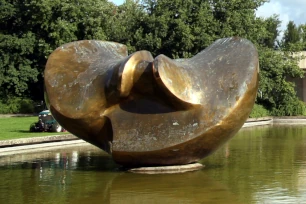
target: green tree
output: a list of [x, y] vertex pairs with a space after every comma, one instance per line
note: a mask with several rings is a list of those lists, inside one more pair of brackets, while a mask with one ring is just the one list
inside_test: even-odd
[[145, 0], [142, 5], [146, 14], [138, 25], [138, 29], [135, 34], [136, 49], [146, 49], [152, 51], [154, 55], [162, 53], [174, 58], [189, 57], [199, 52], [209, 45], [218, 38], [233, 36], [239, 36], [244, 37], [256, 42], [265, 37], [267, 34], [261, 23], [263, 21], [255, 16], [255, 9], [267, 1], [263, 0], [250, 0], [246, 1], [240, 0], [225, 1], [215, 0], [210, 1], [190, 0]]
[[288, 50], [294, 51], [298, 51], [301, 49], [300, 45], [301, 47], [300, 41], [301, 43], [300, 35], [300, 31], [299, 29], [293, 21], [289, 21], [289, 22], [285, 31], [284, 34], [282, 41], [282, 45], [281, 45], [283, 49]]
[[123, 4], [119, 6], [114, 8], [113, 13], [107, 18], [108, 24], [108, 28], [107, 35], [109, 40], [112, 41], [121, 43], [127, 45], [128, 49], [130, 53], [137, 51], [136, 45], [138, 44], [136, 36], [143, 28], [141, 26], [146, 19], [146, 13], [143, 11], [142, 6], [138, 1], [126, 0]]
[[[68, 42], [85, 39], [90, 39], [107, 40], [108, 18], [113, 12], [115, 5], [105, 0], [68, 0], [64, 1], [58, 0], [0, 0], [0, 54], [0, 87], [0, 93], [2, 97], [10, 95], [15, 96], [33, 96], [38, 95], [36, 91], [40, 89], [39, 98], [43, 98], [42, 93], [43, 81], [42, 74], [48, 56], [54, 49], [63, 44]], [[38, 84], [33, 84], [38, 80]]]
[[13, 92], [16, 95], [20, 95], [25, 92], [28, 88], [28, 82], [36, 82], [37, 80], [38, 71], [33, 67], [33, 63], [32, 58], [34, 52], [35, 36], [32, 32], [24, 31], [26, 32], [19, 31], [10, 33], [11, 30], [14, 29], [10, 24], [10, 20], [16, 18], [15, 16], [18, 15], [18, 9], [16, 9], [12, 2], [8, 2], [4, 0], [0, 0], [0, 28], [1, 26], [0, 35], [0, 96], [6, 96]]
[[238, 36], [246, 38], [250, 40], [254, 43], [260, 42], [266, 35], [266, 26], [262, 26], [262, 20], [256, 17], [255, 12], [257, 8], [264, 4], [268, 0], [233, 0], [229, 1], [217, 0], [211, 0], [211, 7], [214, 13], [214, 17], [218, 22], [218, 36], [219, 38], [231, 36]]
[[300, 39], [302, 46], [302, 48], [305, 52], [306, 50], [306, 24], [301, 24], [301, 26], [300, 24], [298, 28], [299, 30]]
[[[278, 28], [280, 21], [276, 15], [266, 19], [256, 17], [255, 11], [268, 0], [145, 0], [141, 1], [127, 0], [123, 5], [117, 6], [105, 0], [67, 0], [63, 1], [57, 0], [0, 0], [0, 97], [13, 96], [28, 96], [42, 98], [43, 82], [43, 71], [48, 55], [56, 48], [65, 43], [77, 40], [87, 39], [108, 40], [126, 44], [131, 52], [144, 49], [151, 51], [153, 55], [163, 54], [175, 58], [190, 57], [204, 49], [217, 39], [225, 37], [238, 36], [249, 39], [257, 46], [260, 56], [261, 77], [260, 82], [260, 91], [257, 102], [276, 114], [282, 115], [299, 114], [298, 110], [290, 107], [302, 107], [300, 102], [297, 98], [294, 89], [294, 84], [286, 80], [286, 76], [299, 77], [303, 76], [297, 65], [297, 59], [293, 57], [291, 51], [298, 51], [306, 47], [301, 42], [306, 42], [305, 25], [301, 25], [297, 28], [293, 22], [289, 23], [279, 50], [275, 50], [275, 42], [279, 34]], [[297, 31], [300, 39], [296, 40], [296, 31]]]
[[234, 36], [238, 36], [246, 38], [252, 41], [257, 46], [260, 56], [260, 65], [261, 69], [260, 78], [260, 94], [258, 96], [257, 102], [267, 108], [273, 115], [294, 115], [303, 114], [304, 106], [297, 98], [293, 83], [287, 80], [287, 76], [296, 77], [301, 77], [304, 75], [297, 65], [298, 59], [293, 57], [291, 52], [279, 51], [275, 50], [275, 42], [279, 34], [278, 27], [281, 24], [276, 15], [266, 19], [257, 18], [254, 11], [266, 1], [260, 0], [240, 0], [224, 1], [220, 0], [204, 1], [191, 0], [187, 1], [177, 0], [173, 1], [167, 0], [148, 0], [144, 2], [144, 8], [147, 13], [148, 20], [144, 21], [141, 26], [143, 32], [138, 35], [138, 48], [142, 48], [152, 51], [156, 54], [162, 53], [172, 57], [188, 57], [193, 55], [202, 50], [214, 41], [219, 38]]
[[278, 17], [278, 15], [274, 15], [268, 18], [263, 20], [262, 24], [265, 25], [267, 34], [267, 37], [263, 38], [263, 42], [261, 44], [266, 47], [274, 49], [277, 49], [279, 45], [277, 45], [277, 43], [279, 44], [277, 38], [279, 36], [280, 32], [278, 29], [281, 23], [281, 22]]
[[298, 98], [294, 89], [295, 85], [293, 82], [288, 81], [288, 77], [297, 78], [302, 78], [304, 74], [302, 70], [298, 66], [298, 62], [299, 58], [293, 57], [291, 52], [282, 51], [276, 51], [272, 49], [265, 47], [259, 47], [260, 73], [260, 78], [259, 91], [257, 99], [257, 103], [262, 105], [269, 110], [271, 115], [300, 115], [305, 114], [305, 106]]

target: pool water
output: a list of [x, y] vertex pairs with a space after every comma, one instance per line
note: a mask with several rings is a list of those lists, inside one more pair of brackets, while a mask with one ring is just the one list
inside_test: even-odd
[[26, 153], [0, 157], [0, 203], [110, 203], [114, 204], [129, 203], [244, 203], [306, 203], [306, 126], [262, 126], [264, 127], [245, 128], [239, 131], [237, 135], [216, 152], [199, 162], [205, 165], [203, 169], [198, 171], [178, 174], [164, 174], [150, 175], [129, 173], [125, 171], [110, 158], [106, 153], [91, 145], [79, 145], [48, 150], [43, 150]]

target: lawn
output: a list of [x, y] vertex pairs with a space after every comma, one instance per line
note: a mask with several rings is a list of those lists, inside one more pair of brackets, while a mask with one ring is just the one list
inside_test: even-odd
[[16, 139], [21, 138], [37, 137], [64, 134], [70, 134], [67, 132], [63, 132], [59, 133], [55, 132], [30, 132], [29, 129], [31, 124], [38, 121], [38, 117], [34, 117], [18, 117], [0, 118], [0, 140]]

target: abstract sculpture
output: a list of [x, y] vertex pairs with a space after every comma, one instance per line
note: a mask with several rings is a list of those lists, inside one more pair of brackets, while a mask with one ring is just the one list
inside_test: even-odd
[[173, 60], [163, 55], [159, 55], [154, 59], [149, 51], [139, 51], [127, 56], [127, 46], [112, 42], [83, 40], [66, 44], [56, 49], [49, 57], [44, 74], [45, 80], [45, 93], [48, 106], [53, 115], [60, 124], [71, 133], [95, 145], [109, 153], [117, 163], [127, 166], [153, 166], [186, 164], [195, 162], [210, 154], [235, 134], [242, 126], [252, 110], [258, 87], [258, 75], [259, 67], [257, 50], [249, 40], [234, 37], [218, 40], [206, 49], [189, 59], [183, 59]]

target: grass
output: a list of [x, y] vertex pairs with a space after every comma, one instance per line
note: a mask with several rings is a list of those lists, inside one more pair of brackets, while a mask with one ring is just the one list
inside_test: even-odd
[[0, 118], [0, 140], [18, 139], [21, 138], [37, 137], [44, 136], [56, 135], [65, 134], [70, 134], [67, 132], [63, 132], [59, 133], [55, 132], [30, 132], [29, 129], [31, 124], [38, 121], [38, 117], [34, 117], [18, 117]]

